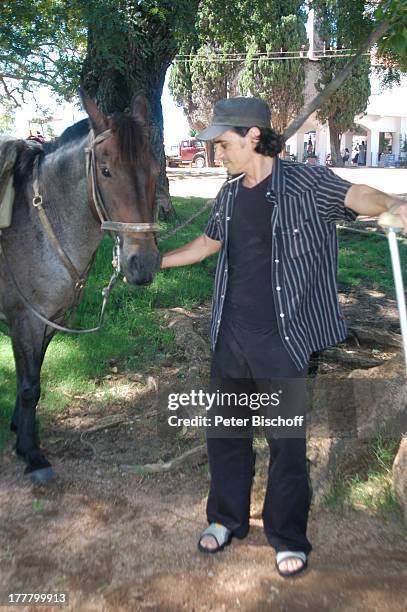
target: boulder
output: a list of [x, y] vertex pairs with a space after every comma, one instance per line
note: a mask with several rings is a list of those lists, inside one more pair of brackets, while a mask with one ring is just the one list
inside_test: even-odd
[[403, 437], [400, 444], [399, 449], [393, 464], [392, 475], [392, 483], [394, 492], [401, 506], [405, 525], [407, 528], [407, 437]]
[[[314, 493], [313, 503], [318, 504], [338, 475], [350, 474], [365, 466], [369, 456], [368, 448], [372, 439], [379, 434], [385, 437], [398, 438], [407, 430], [407, 380], [404, 375], [404, 364], [402, 355], [398, 355], [381, 365], [367, 370], [354, 370], [347, 376], [320, 376], [309, 381], [309, 400], [307, 434], [307, 453], [309, 461], [311, 481]], [[398, 484], [398, 492], [405, 486]], [[402, 479], [398, 475], [397, 483]]]

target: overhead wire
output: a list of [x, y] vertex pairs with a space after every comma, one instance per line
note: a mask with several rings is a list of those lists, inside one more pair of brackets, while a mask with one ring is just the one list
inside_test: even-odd
[[[316, 51], [310, 56], [307, 50], [294, 52], [286, 51], [267, 53], [255, 53], [249, 58], [244, 54], [224, 54], [220, 55], [204, 56], [196, 54], [192, 54], [178, 55], [174, 58], [173, 63], [191, 63], [197, 60], [201, 62], [220, 63], [253, 62], [258, 61], [279, 61], [299, 59], [315, 61], [326, 58], [333, 58], [338, 59], [350, 57], [354, 57], [355, 53], [342, 52], [347, 50], [340, 50]], [[363, 52], [362, 56], [370, 56], [371, 52]]]

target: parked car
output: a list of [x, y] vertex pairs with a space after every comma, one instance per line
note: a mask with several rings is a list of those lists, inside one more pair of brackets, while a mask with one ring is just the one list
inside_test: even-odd
[[205, 146], [202, 141], [195, 138], [183, 139], [178, 146], [169, 148], [166, 153], [166, 162], [169, 167], [176, 167], [194, 164], [196, 167], [201, 168], [206, 166]]

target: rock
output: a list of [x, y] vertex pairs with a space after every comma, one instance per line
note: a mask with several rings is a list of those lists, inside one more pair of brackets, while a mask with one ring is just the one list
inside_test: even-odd
[[393, 357], [384, 362], [382, 362], [380, 366], [372, 368], [368, 370], [355, 370], [347, 376], [350, 378], [367, 378], [371, 379], [378, 378], [384, 379], [395, 378], [401, 378], [405, 377], [405, 370], [404, 359], [402, 353], [398, 353]]
[[187, 359], [193, 362], [196, 361], [208, 360], [210, 357], [209, 341], [206, 341], [194, 331], [192, 319], [186, 314], [177, 312], [168, 325], [168, 327], [174, 331], [176, 345], [183, 350]]
[[320, 376], [309, 380], [309, 402], [307, 432], [307, 453], [310, 464], [310, 475], [314, 494], [313, 503], [318, 505], [338, 474], [354, 473], [368, 460], [368, 447], [371, 440], [379, 434], [385, 437], [399, 438], [407, 429], [407, 381], [404, 375], [404, 365], [402, 356], [398, 355], [380, 366], [366, 370], [355, 370], [346, 377]]
[[393, 490], [401, 506], [405, 525], [407, 528], [407, 437], [403, 437], [401, 441], [399, 449], [393, 464], [392, 477]]
[[326, 361], [340, 362], [346, 365], [352, 366], [356, 368], [371, 368], [379, 365], [383, 363], [381, 360], [366, 356], [366, 354], [354, 349], [348, 349], [336, 347], [326, 349], [321, 352], [321, 358]]
[[307, 439], [307, 454], [309, 474], [313, 491], [312, 504], [315, 508], [320, 504], [324, 497], [329, 491], [333, 483], [339, 475], [351, 474], [355, 472], [361, 464], [366, 462], [369, 456], [367, 444], [360, 440], [355, 439], [316, 437], [310, 432]]
[[318, 437], [350, 437], [362, 439], [370, 439], [380, 433], [385, 436], [398, 438], [403, 432], [407, 431], [407, 380], [404, 374], [403, 356], [400, 354], [378, 366], [367, 370], [361, 369], [354, 370], [346, 376], [322, 375], [309, 380], [310, 422], [314, 429], [318, 428]]
[[396, 348], [400, 348], [402, 345], [401, 335], [388, 330], [382, 329], [375, 327], [369, 327], [369, 328], [357, 325], [353, 325], [349, 327], [349, 332], [355, 335], [357, 339], [361, 344], [365, 344], [373, 346], [387, 346]]
[[365, 370], [355, 370], [348, 375], [348, 380], [352, 385], [353, 402], [357, 416], [357, 429], [359, 438], [369, 438], [381, 433], [385, 436], [398, 438], [402, 434], [407, 431], [407, 381], [405, 374], [403, 354], [398, 354], [391, 359], [385, 362], [380, 366]]

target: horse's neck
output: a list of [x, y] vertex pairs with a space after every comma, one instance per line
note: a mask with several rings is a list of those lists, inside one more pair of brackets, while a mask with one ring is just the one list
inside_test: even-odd
[[40, 191], [43, 189], [44, 205], [52, 225], [61, 245], [80, 273], [85, 269], [91, 260], [101, 240], [100, 224], [95, 220], [89, 205], [84, 148], [87, 139], [85, 138], [46, 155], [42, 163], [40, 181]]

